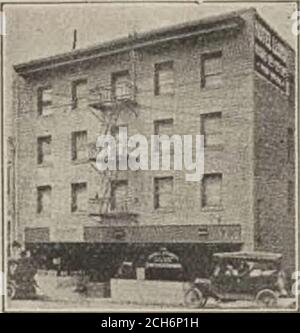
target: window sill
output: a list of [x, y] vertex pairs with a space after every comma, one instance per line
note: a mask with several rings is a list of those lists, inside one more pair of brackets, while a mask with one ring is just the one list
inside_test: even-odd
[[37, 117], [39, 119], [45, 119], [49, 117], [50, 117], [50, 118], [54, 116], [54, 115], [53, 111], [52, 113], [46, 114], [38, 114]]
[[224, 210], [223, 207], [219, 207], [215, 206], [216, 207], [210, 206], [212, 207], [202, 207], [201, 210], [203, 212], [220, 212]]
[[205, 86], [201, 86], [201, 92], [208, 92], [216, 90], [219, 90], [225, 87], [222, 85], [218, 85], [220, 86], [213, 86], [209, 87]]
[[73, 160], [71, 161], [73, 165], [76, 165], [85, 164], [89, 163], [89, 159], [87, 158], [83, 159]]
[[212, 145], [208, 146], [204, 146], [204, 150], [213, 151], [222, 151], [224, 150], [224, 146], [222, 145]]
[[157, 208], [153, 210], [155, 214], [156, 213], [160, 213], [165, 214], [174, 213], [175, 211], [175, 209], [173, 208]]
[[36, 215], [38, 219], [43, 218], [51, 218], [51, 214], [41, 213], [36, 213]]
[[87, 215], [87, 210], [85, 211], [72, 211], [71, 213], [72, 215], [76, 215], [80, 216], [83, 215]]
[[36, 167], [41, 168], [52, 168], [53, 167], [53, 163], [51, 162], [46, 162], [44, 163], [38, 164], [38, 166]]
[[164, 93], [156, 94], [153, 96], [158, 97], [174, 97], [175, 96], [175, 92], [171, 93]]

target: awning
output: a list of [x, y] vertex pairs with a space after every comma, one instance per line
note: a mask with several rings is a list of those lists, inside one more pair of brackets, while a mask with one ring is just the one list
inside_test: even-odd
[[237, 252], [219, 253], [215, 253], [214, 256], [215, 258], [226, 259], [234, 259], [258, 261], [274, 261], [279, 260], [282, 258], [282, 254], [278, 253], [266, 252], [258, 251], [248, 252], [242, 251], [244, 252]]
[[205, 225], [201, 224], [185, 225], [150, 225], [128, 226], [105, 226], [69, 227], [60, 228], [56, 227], [25, 228], [25, 242], [28, 243], [115, 243], [230, 243], [241, 243], [241, 226], [237, 224], [227, 225]]

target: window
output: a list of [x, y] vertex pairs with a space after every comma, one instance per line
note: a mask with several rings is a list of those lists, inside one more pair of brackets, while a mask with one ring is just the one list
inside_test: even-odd
[[205, 147], [221, 146], [223, 144], [222, 131], [222, 116], [221, 112], [217, 112], [219, 113], [215, 113], [203, 114], [201, 116], [201, 134], [204, 135], [204, 143]]
[[288, 150], [288, 160], [289, 162], [293, 162], [294, 160], [294, 132], [292, 128], [288, 128], [287, 148]]
[[174, 94], [174, 78], [173, 61], [169, 61], [167, 62], [160, 63], [155, 65], [154, 90], [154, 95]]
[[37, 188], [37, 212], [38, 214], [49, 215], [51, 214], [51, 186], [41, 186]]
[[[173, 126], [173, 119], [162, 119], [164, 120], [160, 120], [154, 121], [154, 134], [157, 135], [167, 135], [170, 137], [172, 137], [174, 131]], [[170, 151], [170, 155], [173, 155], [174, 153], [174, 146], [175, 145], [171, 144]], [[155, 147], [156, 151], [159, 151], [160, 155], [162, 154], [161, 148], [161, 144], [160, 143], [159, 147]]]
[[85, 131], [80, 131], [78, 132], [73, 132], [72, 135], [72, 160], [86, 160], [88, 157], [87, 136], [87, 132]]
[[219, 86], [222, 82], [222, 53], [221, 51], [202, 55], [201, 64], [201, 86], [204, 87], [214, 87]]
[[154, 131], [155, 135], [165, 135], [172, 136], [173, 134], [173, 119], [162, 119], [164, 120], [160, 120], [154, 121]]
[[120, 132], [120, 128], [122, 128], [122, 131], [126, 129], [126, 130], [128, 134], [128, 125], [123, 124], [121, 125], [113, 125], [110, 130], [110, 133], [114, 138], [116, 142], [116, 146], [117, 160], [116, 159], [117, 166], [117, 170], [119, 167], [121, 158], [123, 161], [128, 160], [128, 153], [126, 147], [120, 147], [120, 142], [122, 133]]
[[112, 92], [113, 98], [118, 100], [125, 99], [131, 96], [130, 77], [129, 73], [126, 69], [126, 71], [117, 72], [112, 74]]
[[222, 174], [214, 173], [216, 174], [207, 174], [203, 176], [202, 183], [202, 207], [216, 208], [221, 207], [221, 202], [222, 180]]
[[73, 109], [78, 108], [82, 107], [80, 106], [85, 106], [85, 104], [87, 97], [88, 93], [87, 86], [87, 80], [85, 79], [82, 79], [72, 82], [72, 107]]
[[51, 87], [40, 87], [38, 90], [38, 114], [41, 115], [48, 115], [52, 113], [52, 91]]
[[288, 181], [288, 213], [292, 213], [293, 212], [294, 204], [294, 183], [292, 181]]
[[128, 181], [126, 180], [119, 180], [117, 181], [112, 181], [111, 188], [111, 210], [114, 211], [127, 211], [128, 189]]
[[51, 136], [47, 136], [43, 137], [39, 137], [37, 140], [38, 150], [38, 164], [46, 164], [51, 162], [52, 161], [51, 156], [52, 158], [51, 151]]
[[71, 211], [74, 212], [83, 212], [87, 210], [87, 204], [88, 200], [87, 195], [87, 184], [85, 183], [75, 183], [71, 185], [72, 196]]
[[154, 208], [157, 209], [163, 208], [161, 209], [173, 208], [173, 177], [162, 177], [158, 178], [154, 178]]

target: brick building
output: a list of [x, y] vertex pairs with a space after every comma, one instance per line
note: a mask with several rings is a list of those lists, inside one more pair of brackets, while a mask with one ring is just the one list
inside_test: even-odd
[[[295, 220], [294, 197], [295, 178], [294, 145], [295, 109], [294, 78], [294, 51], [253, 9], [249, 9], [132, 36], [96, 46], [22, 64], [15, 65], [15, 129], [17, 145], [16, 160], [16, 214], [19, 236], [40, 260], [41, 266], [51, 268], [55, 257], [60, 257], [66, 270], [95, 267], [100, 271], [101, 279], [106, 279], [115, 273], [120, 262], [126, 258], [144, 258], [162, 245], [178, 254], [192, 275], [200, 271], [206, 276], [212, 252], [243, 249], [283, 252], [285, 268], [293, 270], [295, 258]], [[95, 166], [93, 147], [99, 134], [107, 132], [116, 135], [119, 126], [127, 126], [129, 136], [138, 133], [148, 136], [155, 134], [203, 134], [205, 138], [205, 173], [201, 182], [186, 182], [184, 171], [131, 171], [99, 172]]]

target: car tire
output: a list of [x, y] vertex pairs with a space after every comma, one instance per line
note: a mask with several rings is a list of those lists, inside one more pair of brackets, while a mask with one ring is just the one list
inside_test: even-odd
[[203, 295], [202, 291], [195, 287], [193, 287], [186, 292], [184, 296], [184, 304], [189, 308], [194, 308], [192, 309], [200, 308], [204, 307], [207, 301], [207, 297]]
[[256, 302], [260, 307], [269, 308], [273, 308], [277, 306], [278, 301], [278, 297], [276, 293], [273, 290], [269, 289], [264, 289], [260, 291], [259, 291], [256, 296]]

